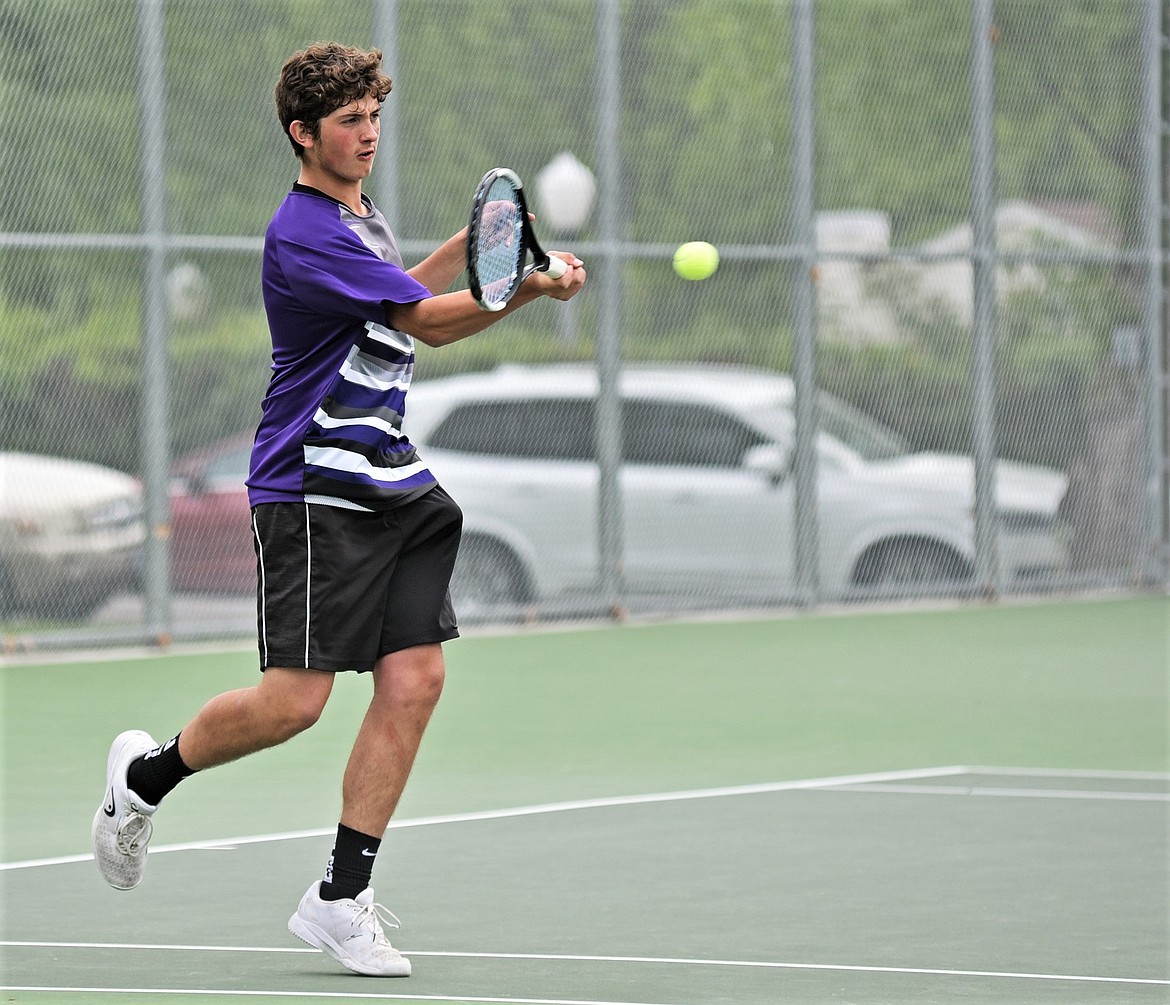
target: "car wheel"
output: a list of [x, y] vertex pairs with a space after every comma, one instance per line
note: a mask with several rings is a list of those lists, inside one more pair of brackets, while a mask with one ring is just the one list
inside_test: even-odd
[[920, 538], [902, 538], [879, 543], [869, 548], [858, 562], [854, 574], [854, 585], [862, 587], [893, 589], [960, 582], [972, 575], [968, 563], [951, 548], [939, 542]]
[[520, 561], [513, 552], [500, 542], [485, 537], [472, 537], [462, 540], [450, 587], [453, 601], [461, 618], [472, 619], [501, 608], [523, 603], [531, 599], [524, 570]]

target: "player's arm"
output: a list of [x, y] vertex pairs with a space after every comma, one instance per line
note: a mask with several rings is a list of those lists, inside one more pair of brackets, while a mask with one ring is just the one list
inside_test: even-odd
[[[466, 255], [468, 228], [465, 227], [446, 241], [426, 258], [406, 272], [435, 295], [445, 292], [463, 272], [466, 266]], [[536, 218], [533, 214], [529, 214], [531, 220]]]
[[[496, 312], [483, 311], [467, 290], [445, 293], [407, 304], [386, 303], [387, 324], [433, 347], [447, 345], [480, 332], [525, 304], [542, 296], [565, 300], [575, 295], [584, 285], [586, 274], [582, 261], [570, 254], [561, 254], [571, 267], [559, 279], [552, 279], [547, 274], [538, 272], [528, 278], [503, 310]], [[463, 244], [459, 248], [459, 261], [463, 261]]]
[[445, 292], [465, 268], [465, 253], [467, 237], [467, 227], [446, 241], [426, 258], [407, 271], [409, 275], [436, 295]]

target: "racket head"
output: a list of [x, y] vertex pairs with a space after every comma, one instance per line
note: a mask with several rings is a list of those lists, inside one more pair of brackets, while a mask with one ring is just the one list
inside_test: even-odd
[[506, 168], [495, 168], [485, 174], [479, 183], [473, 202], [468, 234], [467, 260], [470, 293], [484, 310], [496, 311], [504, 308], [526, 276], [523, 267], [528, 251], [528, 214], [521, 181], [516, 173]]

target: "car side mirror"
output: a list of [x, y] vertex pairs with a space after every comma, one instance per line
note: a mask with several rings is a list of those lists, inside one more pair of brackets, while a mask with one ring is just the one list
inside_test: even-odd
[[777, 487], [785, 480], [791, 468], [791, 450], [777, 443], [767, 443], [753, 447], [746, 451], [743, 460], [743, 465], [746, 470], [756, 473], [767, 479], [771, 487]]

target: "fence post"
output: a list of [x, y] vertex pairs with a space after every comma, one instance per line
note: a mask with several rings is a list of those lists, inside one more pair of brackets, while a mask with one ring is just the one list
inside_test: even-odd
[[[399, 217], [399, 125], [401, 114], [397, 100], [392, 95], [382, 107], [381, 128], [375, 167], [377, 205], [396, 233], [403, 223]], [[383, 51], [383, 71], [394, 80], [398, 73], [398, 0], [375, 0], [373, 27], [374, 44]]]
[[996, 374], [995, 355], [996, 327], [995, 141], [994, 132], [993, 0], [972, 0], [972, 147], [972, 243], [973, 299], [972, 350], [972, 432], [974, 471], [975, 589], [983, 596], [995, 598], [1001, 591], [997, 536], [996, 477]]
[[1142, 555], [1144, 581], [1164, 586], [1170, 577], [1170, 500], [1168, 496], [1170, 464], [1167, 455], [1167, 406], [1170, 393], [1170, 377], [1167, 373], [1165, 324], [1170, 325], [1170, 305], [1167, 300], [1167, 241], [1170, 236], [1170, 220], [1165, 199], [1163, 149], [1170, 135], [1170, 95], [1162, 90], [1170, 87], [1170, 39], [1166, 34], [1170, 27], [1162, 22], [1161, 0], [1146, 0], [1144, 8], [1142, 81], [1143, 118], [1142, 223], [1147, 265], [1143, 319], [1147, 383], [1146, 458], [1147, 498]]
[[141, 473], [143, 481], [147, 534], [143, 582], [145, 627], [150, 638], [166, 645], [172, 635], [169, 554], [170, 527], [169, 470], [168, 307], [166, 293], [166, 237], [164, 0], [139, 0], [139, 98], [141, 125], [142, 226], [145, 243], [142, 332]]
[[797, 604], [810, 607], [818, 602], [820, 590], [819, 521], [817, 494], [816, 414], [816, 294], [814, 273], [816, 260], [815, 205], [814, 28], [811, 0], [795, 0], [792, 9], [792, 103], [793, 125], [792, 167], [792, 215], [793, 243], [800, 249], [794, 286], [794, 412], [795, 426], [793, 464], [795, 493], [792, 532], [795, 538]]
[[619, 140], [621, 91], [620, 74], [620, 12], [617, 0], [599, 0], [596, 10], [596, 23], [599, 70], [598, 76], [599, 234], [605, 257], [598, 300], [597, 369], [599, 392], [596, 408], [596, 441], [598, 461], [598, 537], [599, 585], [609, 613], [619, 618], [624, 615], [623, 558], [623, 513], [620, 478], [622, 450], [622, 427], [620, 392], [622, 361], [621, 331], [624, 254], [621, 243], [622, 193]]

